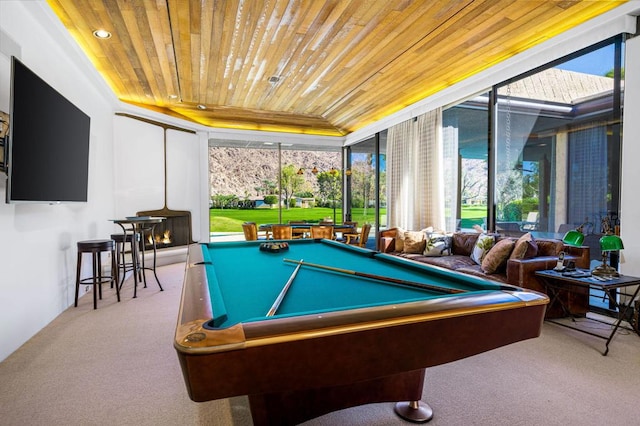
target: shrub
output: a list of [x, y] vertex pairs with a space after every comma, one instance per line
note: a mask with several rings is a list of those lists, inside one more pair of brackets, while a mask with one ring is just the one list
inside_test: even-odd
[[519, 199], [518, 201], [514, 201], [506, 205], [503, 210], [503, 216], [502, 220], [505, 221], [512, 222], [510, 221], [518, 222], [522, 220], [522, 213], [521, 202]]
[[270, 205], [268, 206], [272, 206], [278, 203], [278, 196], [274, 195], [268, 195], [264, 197], [264, 203]]

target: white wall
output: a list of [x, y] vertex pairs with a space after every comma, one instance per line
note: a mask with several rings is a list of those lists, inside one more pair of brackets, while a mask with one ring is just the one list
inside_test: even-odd
[[6, 181], [3, 175], [0, 180], [0, 361], [7, 356], [73, 303], [76, 260], [76, 241], [103, 237], [112, 229], [108, 220], [113, 214], [113, 134], [112, 130], [113, 100], [106, 97], [85, 72], [71, 52], [52, 41], [61, 28], [54, 23], [45, 27], [40, 22], [47, 19], [43, 12], [43, 2], [0, 1], [0, 28], [3, 38], [0, 56], [0, 109], [9, 113], [10, 54], [18, 54], [22, 62], [91, 117], [88, 203], [52, 205], [40, 204], [5, 204]]
[[[194, 134], [171, 130], [167, 131], [167, 171], [168, 177], [167, 206], [172, 209], [192, 211], [193, 240], [208, 241], [207, 132], [193, 125], [119, 103], [43, 0], [28, 2], [1, 0], [0, 8], [0, 110], [9, 112], [10, 56], [15, 54], [26, 65], [91, 117], [89, 180], [88, 203], [53, 205], [0, 203], [0, 362], [63, 311], [73, 304], [76, 260], [76, 242], [85, 239], [104, 238], [120, 229], [110, 219], [132, 215], [137, 211], [162, 208], [164, 204], [164, 132], [162, 128], [133, 119], [115, 115], [116, 111], [131, 114], [198, 131]], [[5, 198], [5, 178], [0, 180], [0, 198]], [[83, 275], [89, 273], [90, 262], [84, 262]]]
[[627, 275], [640, 276], [640, 198], [638, 194], [638, 182], [640, 182], [640, 168], [637, 164], [640, 160], [640, 115], [640, 36], [627, 41], [625, 55], [625, 80], [622, 159], [621, 218], [621, 235], [625, 248], [621, 251], [620, 270]]
[[[164, 129], [159, 126], [128, 117], [114, 116], [114, 131], [115, 213], [116, 217], [134, 216], [137, 211], [162, 209], [165, 203], [164, 156]], [[166, 204], [169, 209], [191, 211], [192, 219], [192, 236], [194, 240], [208, 241], [208, 230], [202, 230], [202, 216], [208, 214], [208, 202], [206, 196], [202, 196], [202, 188], [207, 186], [208, 178], [202, 178], [201, 146], [207, 144], [206, 131], [194, 134], [168, 128], [166, 135], [167, 175], [167, 195]], [[203, 232], [206, 238], [202, 238]]]

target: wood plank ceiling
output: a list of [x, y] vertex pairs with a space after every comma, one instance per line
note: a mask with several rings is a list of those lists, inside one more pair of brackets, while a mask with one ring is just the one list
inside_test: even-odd
[[[51, 7], [119, 98], [123, 101], [213, 127], [262, 130], [337, 136], [348, 134], [609, 10], [626, 1], [449, 0], [47, 0]], [[110, 31], [111, 37], [100, 41], [91, 34], [98, 29]]]

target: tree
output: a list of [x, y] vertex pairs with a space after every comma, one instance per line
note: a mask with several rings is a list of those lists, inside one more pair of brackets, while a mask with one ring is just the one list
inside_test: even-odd
[[523, 198], [539, 198], [539, 166], [537, 162], [531, 162], [528, 167], [531, 169], [524, 173], [523, 174]]
[[228, 208], [232, 208], [237, 207], [239, 200], [237, 196], [233, 195], [228, 195], [216, 194], [211, 197], [212, 203], [212, 207], [221, 209]]
[[316, 174], [318, 186], [318, 194], [322, 205], [328, 205], [330, 199], [332, 202], [332, 207], [336, 208], [336, 200], [341, 200], [341, 173], [337, 169], [333, 169], [326, 172], [320, 172]]
[[282, 168], [281, 176], [281, 180], [282, 190], [285, 202], [286, 209], [289, 209], [289, 205], [291, 197], [303, 187], [305, 181], [303, 175], [297, 175], [297, 169], [294, 165], [290, 164]]
[[486, 205], [487, 193], [487, 183], [488, 166], [486, 160], [467, 159], [463, 159], [461, 182], [461, 199], [463, 204], [469, 203], [475, 201]]
[[376, 200], [375, 187], [375, 167], [374, 156], [371, 154], [366, 154], [363, 160], [357, 160], [352, 163], [351, 172], [352, 204], [353, 207], [363, 206], [363, 215], [367, 217], [367, 208], [370, 207], [371, 201]]
[[[605, 77], [612, 78], [614, 78], [614, 71], [613, 69], [609, 71], [605, 74]], [[625, 75], [625, 69], [623, 68], [621, 68], [621, 78], [624, 79]]]
[[260, 195], [261, 193], [266, 195], [275, 194], [276, 192], [277, 184], [274, 182], [266, 179], [261, 182], [260, 186], [253, 187], [256, 192], [256, 195]]
[[317, 182], [319, 189], [318, 191], [320, 196], [324, 201], [323, 205], [328, 205], [327, 200], [332, 200], [330, 205], [333, 209], [334, 222], [337, 222], [336, 213], [336, 209], [338, 206], [338, 202], [342, 200], [341, 182], [342, 182], [340, 170], [333, 168], [326, 172], [320, 172], [316, 174]]

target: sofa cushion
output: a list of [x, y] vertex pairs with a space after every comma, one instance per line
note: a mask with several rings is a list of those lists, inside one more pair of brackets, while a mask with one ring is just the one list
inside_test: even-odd
[[409, 253], [414, 254], [423, 253], [425, 249], [426, 243], [426, 236], [424, 232], [420, 231], [405, 231], [403, 241], [403, 253]]
[[493, 245], [495, 241], [494, 236], [486, 234], [480, 234], [477, 239], [476, 243], [471, 254], [471, 258], [478, 264], [480, 265], [486, 253], [490, 250]]
[[455, 271], [458, 272], [479, 277], [492, 280], [490, 281], [498, 281], [502, 283], [508, 283], [506, 273], [495, 273], [489, 275], [482, 271], [481, 266], [474, 263], [473, 265], [460, 268]]
[[495, 244], [484, 256], [481, 263], [481, 269], [487, 274], [492, 274], [505, 269], [506, 263], [513, 250], [516, 243], [511, 239], [502, 239]]
[[532, 258], [536, 256], [538, 251], [538, 247], [536, 242], [531, 233], [530, 232], [521, 236], [516, 242], [512, 252], [510, 256], [511, 259], [527, 259]]
[[470, 256], [472, 252], [478, 237], [480, 234], [473, 232], [474, 233], [466, 232], [455, 232], [452, 237], [452, 254], [457, 255]]
[[427, 264], [441, 267], [452, 270], [459, 270], [457, 269], [473, 266], [477, 266], [473, 260], [468, 256], [457, 255], [436, 257], [426, 256], [423, 254], [409, 254], [403, 253], [398, 255], [401, 257]]
[[538, 247], [538, 251], [537, 256], [558, 256], [560, 252], [564, 249], [564, 245], [561, 240], [545, 239], [537, 239], [536, 243]]
[[451, 255], [451, 251], [452, 237], [443, 234], [433, 233], [427, 233], [426, 238], [426, 243], [424, 253], [425, 256], [440, 256]]

